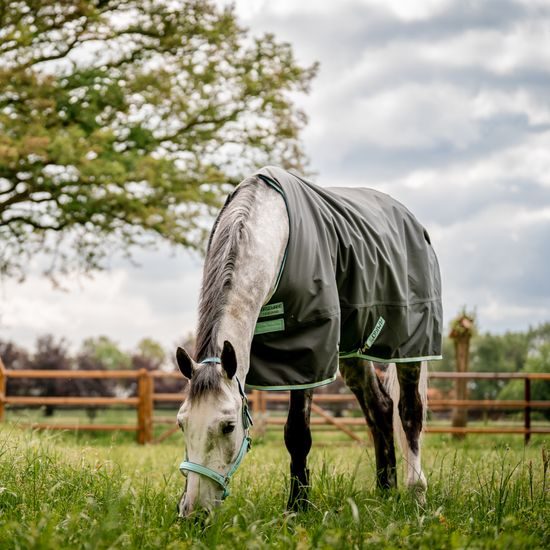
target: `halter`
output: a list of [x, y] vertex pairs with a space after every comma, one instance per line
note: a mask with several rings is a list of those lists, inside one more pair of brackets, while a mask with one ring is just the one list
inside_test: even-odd
[[[251, 449], [251, 439], [249, 436], [249, 427], [253, 424], [251, 415], [248, 406], [248, 401], [239, 378], [235, 377], [242, 400], [242, 420], [244, 431], [244, 437], [238, 453], [235, 459], [231, 465], [227, 474], [223, 475], [203, 465], [188, 461], [187, 458], [180, 464], [179, 468], [182, 474], [186, 476], [188, 471], [190, 471], [209, 478], [217, 483], [223, 490], [222, 500], [226, 498], [229, 494], [229, 482], [246, 454]], [[221, 364], [221, 359], [217, 357], [211, 357], [201, 361], [201, 365], [210, 363]]]

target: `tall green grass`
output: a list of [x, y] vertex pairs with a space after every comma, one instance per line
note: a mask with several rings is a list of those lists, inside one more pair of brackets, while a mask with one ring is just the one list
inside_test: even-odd
[[550, 504], [547, 457], [543, 461], [544, 441], [541, 437], [525, 449], [520, 438], [471, 438], [458, 444], [446, 437], [428, 436], [425, 443], [425, 467], [429, 484], [427, 503], [423, 508], [404, 489], [383, 496], [375, 489], [373, 452], [347, 443], [313, 447], [310, 463], [312, 471], [311, 510], [301, 514], [284, 514], [288, 484], [288, 458], [282, 442], [268, 440], [255, 445], [232, 482], [232, 494], [214, 514], [202, 521], [177, 521], [175, 505], [184, 485], [177, 468], [184, 447], [177, 440], [146, 448], [120, 439], [87, 440], [60, 433], [35, 433], [4, 424], [0, 429], [0, 549], [117, 548], [431, 548], [550, 548]]

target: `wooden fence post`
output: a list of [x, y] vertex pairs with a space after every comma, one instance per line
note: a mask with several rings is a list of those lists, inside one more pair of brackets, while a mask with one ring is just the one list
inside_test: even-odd
[[254, 429], [255, 434], [262, 438], [265, 435], [266, 425], [266, 402], [264, 392], [259, 390], [252, 390], [253, 411]]
[[265, 436], [267, 425], [268, 416], [267, 409], [267, 391], [260, 391], [261, 399], [261, 424], [260, 428], [262, 437]]
[[524, 426], [526, 430], [524, 438], [524, 443], [528, 444], [530, 440], [531, 419], [530, 415], [531, 411], [530, 403], [531, 399], [531, 382], [527, 376], [524, 380], [524, 397], [526, 404], [524, 411]]
[[259, 391], [257, 390], [252, 390], [248, 395], [248, 401], [252, 415], [254, 418], [256, 416], [258, 408], [258, 395]]
[[[453, 339], [455, 347], [456, 367], [457, 372], [468, 372], [469, 368], [469, 354], [470, 340], [474, 331], [474, 318], [464, 312], [452, 322], [451, 327], [450, 338]], [[467, 426], [468, 409], [464, 407], [454, 407], [452, 415], [452, 426], [455, 428], [463, 428]], [[456, 399], [463, 401], [467, 400], [468, 392], [467, 386], [468, 380], [464, 378], [459, 378], [455, 380]], [[466, 436], [464, 433], [454, 433], [453, 438], [462, 439]]]
[[4, 418], [5, 407], [4, 398], [6, 397], [7, 377], [7, 373], [5, 367], [1, 358], [0, 359], [0, 423]]
[[146, 369], [140, 369], [138, 379], [138, 443], [143, 445], [152, 441], [153, 437], [153, 378]]

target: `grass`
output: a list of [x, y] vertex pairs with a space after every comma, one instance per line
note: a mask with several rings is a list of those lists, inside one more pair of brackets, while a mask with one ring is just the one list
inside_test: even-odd
[[[405, 490], [383, 496], [375, 490], [373, 451], [344, 443], [314, 446], [309, 460], [312, 471], [311, 510], [298, 515], [284, 514], [288, 485], [288, 457], [279, 434], [269, 433], [264, 442], [257, 442], [232, 482], [232, 495], [206, 522], [177, 521], [174, 507], [184, 485], [177, 468], [184, 447], [176, 438], [157, 446], [139, 447], [122, 434], [110, 434], [101, 438], [65, 433], [24, 431], [9, 423], [0, 426], [0, 549], [114, 548], [400, 548], [546, 548], [550, 546], [548, 461], [544, 438], [536, 437], [525, 449], [520, 436], [471, 437], [458, 443], [445, 436], [426, 436], [424, 460], [429, 485], [427, 506], [421, 508]], [[322, 444], [327, 434], [315, 434], [315, 439]]]

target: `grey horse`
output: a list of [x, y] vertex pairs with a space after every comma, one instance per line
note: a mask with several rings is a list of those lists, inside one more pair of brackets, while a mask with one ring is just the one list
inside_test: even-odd
[[[290, 406], [283, 436], [290, 456], [290, 491], [288, 510], [299, 510], [308, 507], [309, 472], [306, 460], [311, 447], [310, 414], [313, 389], [334, 379], [338, 368], [358, 401], [374, 439], [378, 486], [383, 489], [397, 486], [394, 429], [405, 457], [407, 484], [423, 502], [427, 482], [421, 467], [420, 442], [426, 414], [427, 361], [440, 358], [442, 313], [439, 268], [427, 232], [407, 209], [389, 196], [369, 189], [324, 189], [279, 168], [266, 167], [240, 183], [219, 214], [211, 234], [203, 273], [195, 358], [179, 347], [176, 356], [181, 373], [190, 380], [188, 395], [176, 418], [186, 437], [186, 457], [180, 468], [187, 478], [185, 491], [177, 507], [182, 518], [199, 508], [212, 509], [226, 497], [230, 479], [249, 448], [250, 417], [243, 385], [266, 390], [290, 389]], [[372, 361], [388, 363], [383, 383], [377, 375]]]

